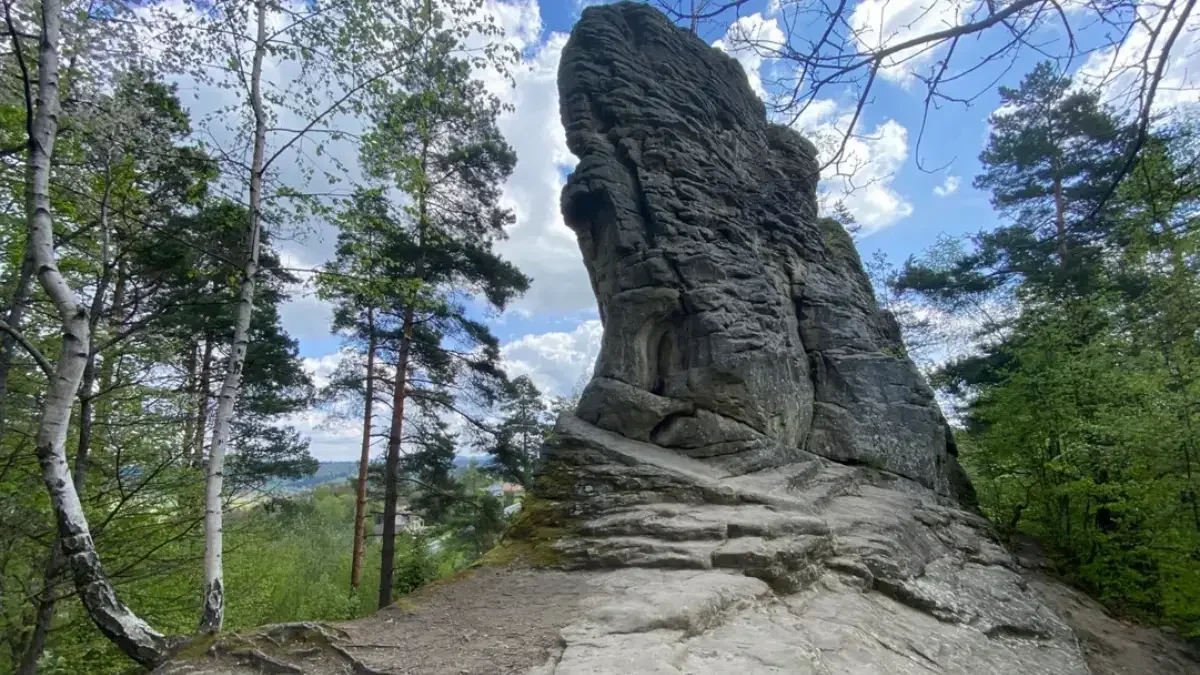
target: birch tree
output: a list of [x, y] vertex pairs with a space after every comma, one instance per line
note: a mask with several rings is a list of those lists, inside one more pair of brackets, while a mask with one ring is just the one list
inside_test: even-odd
[[828, 143], [822, 154], [822, 174], [852, 175], [859, 167], [849, 141], [865, 134], [859, 124], [876, 104], [878, 90], [889, 82], [920, 92], [912, 114], [921, 117], [912, 154], [919, 169], [932, 171], [955, 160], [941, 145], [927, 143], [926, 131], [936, 131], [938, 110], [948, 107], [970, 108], [990, 93], [993, 85], [1028, 58], [1049, 59], [1058, 75], [1079, 69], [1078, 87], [1103, 94], [1121, 119], [1132, 121], [1132, 129], [1117, 149], [1118, 167], [1098, 201], [1107, 202], [1130, 171], [1164, 109], [1194, 100], [1199, 82], [1188, 65], [1200, 19], [1195, 0], [1166, 0], [1152, 3], [1129, 0], [1079, 0], [1068, 7], [1057, 0], [1013, 0], [1009, 2], [938, 0], [922, 3], [816, 2], [812, 0], [773, 0], [765, 6], [756, 0], [650, 0], [669, 17], [705, 36], [723, 37], [724, 48], [734, 54], [750, 54], [777, 67], [762, 68], [765, 103], [779, 121], [805, 128], [831, 104], [838, 103], [837, 119], [816, 127], [830, 127], [817, 138]]
[[62, 31], [62, 6], [60, 0], [44, 0], [39, 10], [36, 62], [27, 64], [10, 5], [5, 3], [6, 19], [24, 84], [27, 136], [24, 208], [28, 230], [27, 249], [40, 286], [53, 303], [62, 329], [61, 350], [57, 362], [52, 364], [26, 341], [18, 338], [34, 355], [49, 379], [43, 398], [36, 435], [36, 451], [55, 514], [62, 556], [74, 576], [79, 595], [88, 613], [100, 631], [140, 664], [153, 665], [162, 659], [168, 644], [164, 637], [120, 602], [100, 563], [67, 459], [65, 446], [73, 406], [89, 357], [91, 325], [87, 306], [80, 302], [57, 267], [50, 194], [51, 171], [60, 110], [59, 89], [59, 54]]

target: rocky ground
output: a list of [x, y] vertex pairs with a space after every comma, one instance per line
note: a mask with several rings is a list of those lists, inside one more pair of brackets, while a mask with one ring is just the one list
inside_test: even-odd
[[[701, 462], [633, 442], [567, 415], [558, 426], [545, 497], [532, 503], [506, 551], [524, 554], [497, 567], [484, 566], [424, 590], [371, 617], [335, 626], [281, 626], [196, 646], [162, 673], [456, 674], [527, 673], [531, 675], [765, 673], [804, 675], [898, 674], [1029, 675], [1188, 675], [1200, 672], [1200, 663], [1179, 639], [1111, 617], [1098, 604], [1037, 570], [1023, 567], [992, 536], [988, 523], [909, 480], [870, 467], [848, 466], [819, 457], [766, 471], [728, 478]], [[569, 486], [573, 497], [552, 508], [555, 484]], [[530, 568], [529, 556], [553, 568]]]
[[[929, 653], [930, 636], [941, 636], [946, 653], [962, 653], [973, 640], [932, 618], [829, 580], [830, 589], [779, 598], [761, 581], [721, 572], [703, 571], [633, 570], [626, 572], [569, 572], [533, 569], [519, 564], [505, 568], [483, 568], [424, 590], [371, 617], [335, 626], [309, 625], [269, 628], [226, 639], [224, 645], [162, 669], [161, 673], [237, 675], [260, 673], [435, 675], [566, 675], [570, 673], [864, 673], [963, 673], [940, 653]], [[1032, 573], [1029, 582], [1078, 637], [1093, 675], [1193, 675], [1200, 671], [1197, 652], [1170, 634], [1117, 619], [1088, 597], [1041, 574]], [[871, 616], [878, 629], [866, 632], [856, 625]], [[992, 672], [1030, 674], [1015, 661], [1009, 668]], [[799, 643], [797, 628], [821, 638]], [[576, 668], [579, 658], [589, 660], [588, 668]], [[593, 659], [606, 653], [603, 664]]]

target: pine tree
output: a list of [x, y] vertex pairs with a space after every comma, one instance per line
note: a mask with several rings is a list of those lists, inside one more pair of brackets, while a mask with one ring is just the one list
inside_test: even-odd
[[387, 212], [387, 204], [377, 191], [360, 190], [353, 196], [349, 205], [337, 215], [338, 241], [334, 260], [327, 264], [317, 278], [319, 296], [334, 303], [333, 331], [344, 336], [349, 347], [365, 356], [361, 369], [350, 363], [339, 364], [339, 374], [325, 394], [328, 400], [351, 395], [362, 402], [363, 415], [361, 447], [356, 488], [356, 503], [350, 584], [352, 593], [358, 590], [363, 564], [368, 494], [368, 479], [377, 379], [377, 360], [381, 325], [375, 313], [382, 299], [405, 293], [406, 288], [392, 288], [398, 280], [379, 273], [381, 266], [378, 242], [385, 240], [392, 225]]
[[1112, 226], [1109, 212], [1102, 203], [1123, 161], [1119, 151], [1128, 134], [1111, 111], [1101, 105], [1098, 93], [1072, 90], [1070, 79], [1058, 74], [1051, 63], [1039, 64], [1016, 89], [1000, 88], [1002, 106], [990, 119], [992, 129], [986, 147], [979, 158], [984, 170], [974, 181], [975, 187], [991, 191], [993, 206], [1012, 223], [975, 236], [975, 251], [937, 269], [915, 263], [906, 266], [899, 285], [930, 294], [982, 294], [1019, 283], [1027, 293], [1036, 291], [1048, 300], [1080, 295], [1093, 288], [1105, 232]]
[[526, 375], [512, 380], [511, 387], [502, 405], [505, 415], [494, 438], [485, 447], [486, 452], [492, 456], [494, 467], [503, 478], [519, 483], [528, 490], [532, 488], [534, 475], [539, 462], [541, 447], [549, 431], [546, 406], [538, 389]]
[[1200, 579], [1195, 572], [1195, 552], [1200, 549], [1200, 467], [1194, 431], [1200, 423], [1193, 401], [1200, 392], [1200, 348], [1196, 341], [1200, 287], [1196, 251], [1200, 243], [1198, 145], [1191, 124], [1160, 128], [1139, 154], [1133, 170], [1109, 196], [1114, 167], [1112, 139], [1124, 133], [1091, 94], [1077, 92], [1044, 65], [1028, 77], [1019, 90], [1002, 92], [1011, 109], [997, 117], [977, 186], [992, 189], [993, 203], [1011, 222], [974, 238], [974, 250], [944, 246], [921, 261], [910, 261], [899, 278], [900, 289], [917, 291], [922, 301], [961, 320], [980, 306], [999, 310], [973, 355], [942, 365], [933, 380], [958, 398], [963, 426], [958, 436], [961, 457], [979, 492], [981, 506], [1005, 532], [1040, 538], [1063, 573], [1121, 611], [1174, 624], [1189, 632], [1200, 630]]
[[[505, 379], [497, 364], [500, 346], [485, 324], [470, 317], [465, 295], [477, 295], [494, 308], [502, 308], [527, 288], [530, 280], [492, 251], [492, 242], [502, 237], [514, 216], [499, 206], [502, 182], [512, 171], [516, 158], [495, 124], [502, 107], [471, 74], [471, 63], [454, 55], [461, 45], [453, 31], [432, 31], [413, 58], [413, 67], [404, 75], [403, 92], [380, 102], [374, 129], [364, 137], [363, 165], [372, 177], [388, 180], [409, 199], [402, 207], [387, 206], [394, 225], [380, 251], [388, 263], [380, 272], [409, 285], [379, 309], [381, 314], [398, 320], [397, 331], [388, 339], [395, 376], [392, 389], [392, 415], [386, 457], [384, 521], [379, 607], [391, 604], [397, 488], [406, 400], [411, 396], [430, 404], [464, 413], [458, 402], [469, 396], [485, 406], [493, 403]], [[435, 27], [443, 21], [435, 16], [430, 23]]]

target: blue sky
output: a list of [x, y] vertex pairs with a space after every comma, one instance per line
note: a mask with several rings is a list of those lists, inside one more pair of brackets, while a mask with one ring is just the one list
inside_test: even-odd
[[[518, 221], [500, 250], [535, 279], [530, 292], [508, 312], [491, 320], [512, 374], [528, 374], [547, 394], [568, 394], [589, 370], [599, 344], [600, 330], [593, 298], [574, 238], [558, 215], [558, 193], [573, 164], [558, 118], [555, 72], [566, 35], [580, 14], [580, 0], [487, 0], [487, 11], [493, 12], [525, 59], [512, 88], [497, 84], [497, 92], [515, 107], [500, 124], [518, 155], [518, 165], [505, 190]], [[986, 195], [970, 186], [988, 130], [987, 117], [998, 105], [998, 96], [989, 84], [999, 71], [987, 69], [961, 82], [959, 91], [986, 90], [970, 107], [948, 106], [931, 113], [922, 148], [924, 166], [946, 168], [933, 174], [920, 170], [914, 158], [924, 93], [922, 86], [898, 68], [884, 71], [855, 131], [860, 135], [851, 145], [852, 155], [860, 161], [860, 175], [874, 180], [870, 188], [844, 194], [836, 179], [822, 184], [833, 197], [841, 196], [867, 230], [857, 243], [865, 258], [880, 249], [894, 264], [923, 251], [943, 235], [958, 236], [994, 226], [997, 221]], [[282, 313], [286, 329], [299, 340], [308, 367], [320, 381], [337, 363], [339, 340], [328, 332], [329, 311], [302, 287]], [[954, 19], [954, 8], [974, 6], [981, 0], [859, 0], [855, 8], [894, 39], [908, 31], [943, 27], [947, 16]], [[313, 412], [292, 421], [311, 437], [314, 454], [323, 461], [356, 457], [358, 432]], [[284, 253], [299, 267], [316, 267], [329, 257], [335, 232], [318, 226], [312, 236], [283, 245]], [[848, 113], [851, 102], [843, 92], [827, 91], [803, 125], [818, 139]], [[766, 0], [742, 8], [741, 28], [769, 32], [780, 27]], [[1187, 80], [1200, 70], [1200, 24], [1190, 31], [1184, 51], [1194, 63], [1171, 64], [1178, 79]], [[768, 82], [782, 64], [735, 51], [733, 55], [759, 80]], [[1032, 57], [1016, 62], [1001, 83], [1013, 85], [1037, 62]], [[729, 25], [713, 24], [702, 33], [707, 42], [727, 44]], [[993, 37], [960, 46], [964, 56], [994, 48]], [[1060, 39], [1052, 26], [1036, 37], [1041, 40]], [[930, 3], [945, 3], [950, 10], [925, 12]], [[353, 149], [343, 149], [343, 160], [354, 165]], [[1096, 69], [1097, 64], [1081, 61], [1073, 67]]]

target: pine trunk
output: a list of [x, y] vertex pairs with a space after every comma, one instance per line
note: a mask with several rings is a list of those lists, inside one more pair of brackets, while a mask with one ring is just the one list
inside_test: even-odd
[[[397, 508], [399, 460], [402, 440], [404, 405], [406, 398], [407, 374], [411, 349], [416, 305], [419, 299], [419, 290], [415, 290], [411, 296], [403, 318], [401, 343], [397, 360], [391, 424], [389, 435], [385, 467], [385, 500], [378, 607], [382, 609], [392, 604], [395, 544], [395, 517]], [[417, 195], [418, 209], [418, 234], [417, 239], [419, 252], [414, 276], [418, 280], [424, 280], [424, 248], [427, 226], [427, 193], [423, 187]], [[424, 177], [427, 171], [429, 139], [425, 138], [420, 159], [421, 173]]]
[[1053, 192], [1055, 208], [1055, 214], [1056, 236], [1061, 265], [1065, 268], [1068, 263], [1068, 246], [1065, 211], [1066, 207], [1063, 192], [1062, 179], [1056, 176], [1053, 182]]
[[[184, 394], [194, 399], [198, 389], [198, 373], [199, 365], [198, 352], [200, 348], [199, 341], [188, 341], [186, 345], [185, 375]], [[192, 455], [192, 441], [194, 437], [194, 428], [196, 416], [193, 410], [189, 409], [184, 414], [182, 441], [181, 446], [181, 461], [188, 462]]]
[[49, 190], [52, 153], [57, 130], [58, 101], [58, 47], [61, 30], [61, 0], [44, 0], [41, 6], [41, 32], [38, 51], [38, 76], [36, 110], [31, 126], [26, 171], [25, 202], [30, 253], [41, 286], [52, 301], [63, 325], [62, 352], [43, 398], [35, 448], [56, 517], [63, 558], [74, 577], [80, 598], [96, 627], [131, 659], [151, 667], [166, 656], [166, 640], [119, 601], [98, 557], [66, 457], [65, 447], [73, 403], [86, 367], [90, 349], [90, 329], [87, 310], [78, 301], [58, 269], [55, 257]]
[[362, 444], [356, 494], [355, 524], [351, 578], [351, 591], [356, 593], [360, 583], [365, 551], [365, 531], [368, 475], [373, 412], [374, 378], [376, 343], [373, 309], [367, 308], [368, 337]]
[[196, 392], [196, 401], [195, 420], [192, 426], [193, 435], [189, 440], [188, 458], [195, 467], [203, 466], [204, 450], [204, 442], [207, 430], [209, 402], [212, 372], [214, 342], [210, 335], [206, 335], [200, 369], [199, 383]]
[[252, 315], [258, 265], [261, 219], [261, 202], [267, 122], [263, 107], [261, 86], [263, 63], [267, 47], [266, 24], [266, 0], [255, 0], [257, 30], [251, 74], [250, 95], [255, 124], [249, 192], [249, 214], [247, 258], [241, 281], [231, 351], [215, 414], [213, 436], [209, 454], [205, 500], [205, 546], [203, 604], [199, 626], [200, 633], [216, 633], [222, 629], [224, 604], [223, 571], [223, 507], [222, 498], [224, 460], [230, 437], [231, 424], [242, 376]]
[[402, 337], [397, 362], [391, 424], [388, 441], [385, 468], [385, 497], [378, 606], [381, 609], [391, 605], [393, 598], [393, 587], [395, 544], [395, 518], [397, 509], [399, 460], [401, 445], [408, 364], [411, 347], [414, 318], [413, 302], [405, 311], [402, 327]]

